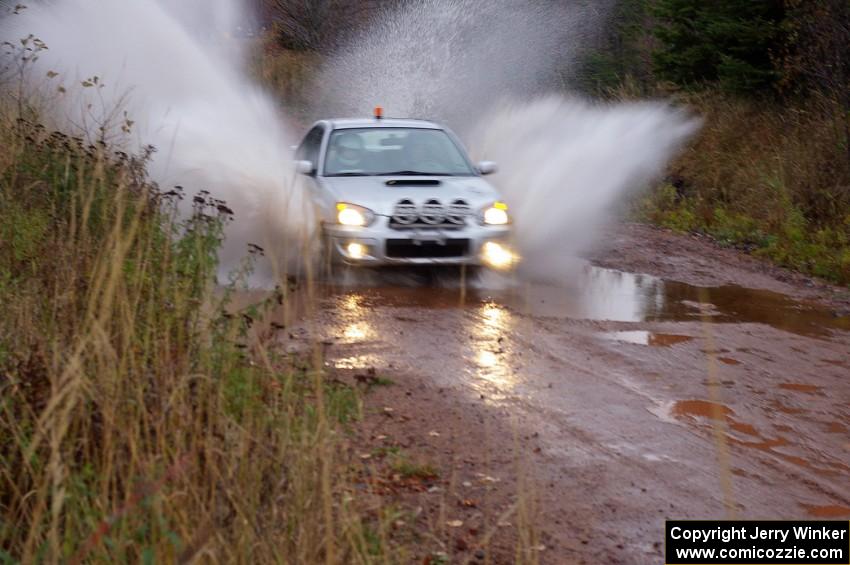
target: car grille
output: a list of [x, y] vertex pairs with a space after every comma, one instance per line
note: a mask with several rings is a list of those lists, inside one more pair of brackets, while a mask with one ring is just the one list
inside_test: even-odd
[[389, 223], [390, 227], [396, 229], [421, 228], [430, 228], [439, 227], [445, 229], [456, 229], [464, 226], [467, 218], [471, 213], [471, 208], [465, 200], [457, 199], [446, 205], [436, 199], [428, 199], [418, 206], [411, 199], [402, 199], [395, 206]]
[[388, 239], [386, 242], [386, 248], [385, 253], [387, 257], [400, 259], [405, 258], [451, 258], [464, 257], [469, 253], [470, 239], [448, 239], [442, 242], [435, 242], [429, 241], [419, 242], [414, 240], [404, 239]]

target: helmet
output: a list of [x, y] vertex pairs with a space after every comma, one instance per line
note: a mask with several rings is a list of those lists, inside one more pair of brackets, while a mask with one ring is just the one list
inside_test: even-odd
[[360, 163], [362, 157], [363, 147], [363, 142], [360, 136], [354, 133], [345, 133], [337, 137], [334, 143], [334, 148], [336, 151], [338, 160], [345, 165], [356, 165]]

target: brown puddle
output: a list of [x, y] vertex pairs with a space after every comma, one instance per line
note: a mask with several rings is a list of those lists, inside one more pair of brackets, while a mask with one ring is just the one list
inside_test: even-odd
[[719, 357], [718, 360], [725, 364], [733, 366], [743, 364], [739, 361], [733, 358], [725, 357]]
[[691, 336], [651, 332], [649, 331], [636, 330], [634, 331], [621, 331], [604, 333], [602, 336], [607, 339], [633, 344], [644, 345], [654, 347], [667, 347], [692, 340]]
[[821, 518], [837, 518], [850, 517], [850, 507], [835, 505], [818, 506], [801, 504], [801, 505], [810, 516]]
[[801, 456], [784, 453], [775, 449], [794, 445], [786, 437], [780, 436], [773, 438], [764, 437], [755, 427], [749, 424], [734, 420], [734, 411], [725, 405], [705, 400], [692, 399], [679, 401], [674, 404], [671, 410], [672, 415], [677, 417], [704, 418], [715, 422], [724, 421], [734, 431], [755, 438], [752, 442], [729, 435], [725, 436], [731, 444], [746, 449], [751, 449], [767, 453], [798, 466], [807, 468], [817, 473], [825, 475], [834, 475], [850, 471], [846, 465], [835, 461], [821, 461], [813, 462], [806, 458]]
[[846, 426], [838, 422], [830, 422], [827, 427], [827, 433], [844, 433], [848, 431]]
[[823, 387], [818, 386], [799, 383], [782, 383], [778, 385], [780, 389], [789, 390], [797, 392], [810, 393], [819, 393]]
[[727, 406], [709, 401], [701, 400], [682, 400], [675, 403], [671, 411], [674, 416], [695, 416], [702, 417], [714, 420], [721, 420], [729, 417], [735, 413]]
[[755, 427], [749, 424], [733, 421], [729, 423], [730, 428], [741, 433], [757, 437], [761, 437], [760, 434]]

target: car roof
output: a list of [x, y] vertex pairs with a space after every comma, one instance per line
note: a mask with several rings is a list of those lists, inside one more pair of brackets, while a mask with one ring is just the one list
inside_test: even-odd
[[386, 118], [382, 119], [368, 118], [343, 118], [326, 120], [330, 124], [332, 129], [372, 128], [385, 128], [389, 127], [408, 128], [435, 129], [444, 129], [442, 126], [433, 122], [423, 120], [402, 118]]

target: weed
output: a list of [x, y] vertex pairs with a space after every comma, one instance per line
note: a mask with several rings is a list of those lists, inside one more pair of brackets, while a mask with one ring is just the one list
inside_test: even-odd
[[698, 231], [713, 235], [721, 244], [739, 247], [788, 267], [844, 284], [850, 284], [848, 264], [850, 229], [847, 212], [850, 206], [850, 171], [843, 155], [844, 140], [836, 139], [834, 124], [829, 117], [807, 107], [783, 107], [725, 97], [718, 93], [709, 92], [699, 95], [689, 95], [683, 100], [705, 118], [705, 124], [698, 138], [671, 167], [670, 182], [661, 185], [636, 201], [637, 218], [682, 231]]
[[391, 471], [399, 475], [405, 479], [432, 480], [438, 478], [439, 474], [436, 468], [432, 464], [421, 462], [415, 462], [401, 454], [398, 454], [390, 466]]
[[354, 503], [343, 503], [350, 472], [342, 456], [336, 427], [356, 419], [362, 410], [356, 389], [326, 378], [320, 357], [307, 360], [277, 353], [261, 339], [253, 322], [269, 311], [267, 301], [236, 309], [233, 302], [241, 272], [224, 291], [216, 286], [217, 255], [230, 214], [227, 207], [204, 192], [188, 198], [180, 189], [164, 192], [146, 179], [145, 168], [152, 149], [134, 157], [112, 153], [105, 144], [92, 146], [28, 122], [14, 122], [0, 113], [0, 143], [4, 148], [0, 186], [0, 344], [0, 561], [134, 562], [185, 561], [201, 554], [223, 561], [347, 562], [366, 562], [386, 558], [380, 520], [368, 535]]

